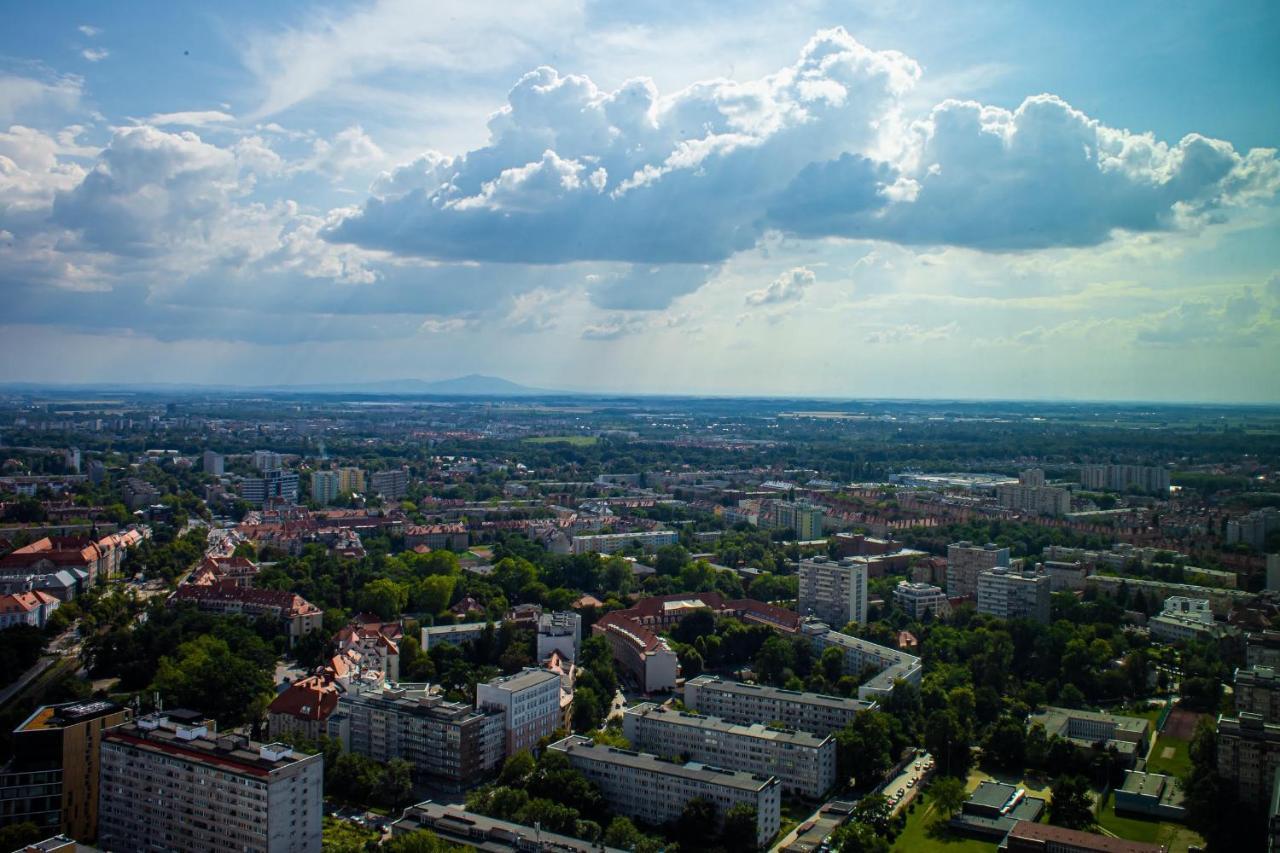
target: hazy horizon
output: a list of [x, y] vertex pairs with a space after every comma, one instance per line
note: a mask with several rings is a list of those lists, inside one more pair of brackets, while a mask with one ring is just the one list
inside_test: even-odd
[[734, 7], [694, 3], [625, 8], [587, 2], [422, 5], [407, 2], [251, 4], [237, 0], [206, 9], [69, 3], [13, 7], [0, 45], [0, 383], [273, 386], [444, 380], [480, 373], [554, 393], [860, 399], [1247, 404], [1280, 403], [1280, 112], [1266, 108], [1280, 90], [1280, 7], [1262, 2], [1170, 8], [1150, 1], [1096, 9], [923, 2]]

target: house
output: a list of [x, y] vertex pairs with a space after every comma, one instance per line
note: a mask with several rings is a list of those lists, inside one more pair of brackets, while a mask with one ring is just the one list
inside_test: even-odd
[[46, 592], [36, 590], [0, 595], [0, 630], [18, 625], [28, 625], [38, 628], [43, 628], [49, 617], [60, 604], [59, 600]]
[[319, 675], [314, 675], [299, 679], [275, 697], [267, 708], [269, 737], [275, 740], [286, 734], [296, 734], [314, 741], [326, 733], [327, 720], [338, 706], [339, 690], [337, 684]]

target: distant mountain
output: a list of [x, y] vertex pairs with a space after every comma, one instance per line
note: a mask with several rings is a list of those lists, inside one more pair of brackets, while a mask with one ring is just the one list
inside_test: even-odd
[[472, 374], [445, 380], [429, 381], [415, 379], [393, 380], [369, 383], [343, 390], [363, 390], [373, 393], [433, 394], [453, 396], [516, 396], [543, 395], [556, 392], [521, 385], [503, 378], [476, 374]]

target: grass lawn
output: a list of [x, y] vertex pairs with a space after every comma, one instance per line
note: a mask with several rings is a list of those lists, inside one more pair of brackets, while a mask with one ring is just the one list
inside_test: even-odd
[[566, 435], [562, 436], [544, 436], [532, 437], [524, 439], [524, 443], [537, 444], [553, 444], [562, 443], [582, 447], [595, 445], [598, 441], [597, 437], [593, 436], [571, 435]]
[[[1180, 777], [1191, 770], [1188, 741], [1171, 737], [1166, 735], [1160, 735], [1157, 739], [1147, 764], [1147, 771]], [[1165, 752], [1171, 749], [1172, 753], [1166, 758]]]
[[913, 853], [917, 851], [955, 853], [993, 853], [997, 844], [960, 835], [947, 828], [943, 822], [936, 820], [932, 805], [926, 795], [926, 801], [908, 814], [906, 825], [892, 847], [892, 853]]
[[1128, 840], [1166, 845], [1171, 853], [1186, 853], [1190, 845], [1204, 846], [1204, 841], [1196, 833], [1181, 824], [1138, 817], [1118, 816], [1114, 809], [1114, 798], [1109, 796], [1106, 806], [1098, 817], [1098, 826], [1099, 830]]

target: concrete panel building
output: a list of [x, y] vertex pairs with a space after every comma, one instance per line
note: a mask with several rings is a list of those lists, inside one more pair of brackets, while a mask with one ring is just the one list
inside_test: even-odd
[[754, 774], [777, 777], [786, 791], [814, 800], [821, 799], [836, 782], [836, 743], [834, 738], [760, 723], [739, 724], [696, 713], [675, 711], [653, 703], [644, 703], [625, 710], [623, 717], [623, 733], [635, 749], [663, 756], [672, 756]]
[[461, 703], [449, 702], [427, 690], [425, 685], [407, 685], [395, 684], [382, 689], [357, 689], [340, 697], [337, 710], [328, 720], [328, 734], [341, 740], [345, 749], [384, 763], [393, 758], [401, 758], [413, 765], [417, 782], [432, 782], [458, 788], [474, 784], [499, 766], [504, 756], [505, 718], [500, 710], [476, 709]]
[[508, 756], [522, 750], [533, 750], [541, 738], [549, 736], [559, 727], [561, 719], [561, 676], [546, 669], [526, 668], [522, 672], [493, 679], [476, 687], [476, 704], [479, 709], [500, 711], [503, 715], [505, 751]]
[[729, 770], [693, 762], [681, 764], [663, 760], [653, 755], [595, 744], [587, 737], [574, 735], [552, 744], [549, 748], [564, 753], [573, 767], [599, 786], [612, 811], [654, 825], [661, 825], [679, 817], [688, 801], [700, 797], [714, 804], [720, 819], [735, 805], [746, 803], [757, 810], [757, 841], [762, 846], [774, 837], [780, 827], [781, 783], [776, 777]]
[[594, 553], [608, 554], [637, 545], [646, 553], [651, 553], [666, 545], [677, 544], [679, 539], [677, 531], [639, 531], [628, 533], [601, 534], [574, 536], [572, 540], [572, 553], [577, 554]]
[[744, 724], [777, 722], [791, 728], [821, 736], [833, 734], [853, 722], [857, 715], [873, 705], [865, 701], [810, 692], [798, 692], [775, 687], [724, 680], [714, 675], [701, 675], [686, 682], [684, 686], [683, 701], [686, 708], [734, 723]]
[[286, 744], [259, 744], [237, 735], [216, 736], [195, 713], [172, 711], [165, 715], [151, 715], [106, 731], [102, 737], [98, 846], [107, 851], [167, 850], [188, 852], [257, 850], [269, 853], [312, 853], [321, 849], [321, 823], [323, 808], [323, 755], [297, 755]]
[[952, 598], [959, 597], [975, 597], [977, 592], [977, 581], [981, 572], [997, 567], [1010, 567], [1010, 550], [991, 543], [978, 547], [968, 540], [948, 545], [947, 566], [947, 595]]
[[803, 616], [813, 616], [830, 625], [841, 627], [851, 622], [862, 624], [867, 620], [867, 565], [848, 557], [837, 562], [820, 556], [800, 561], [798, 569], [799, 583], [797, 610]]
[[1051, 580], [1047, 574], [1030, 571], [1018, 572], [1002, 567], [998, 567], [979, 574], [977, 590], [977, 612], [1003, 619], [1029, 619], [1046, 624], [1050, 618], [1051, 594]]
[[1238, 668], [1235, 673], [1234, 686], [1234, 698], [1237, 711], [1258, 714], [1266, 723], [1280, 723], [1280, 676], [1274, 668], [1256, 666], [1247, 668]]
[[326, 505], [334, 501], [340, 493], [340, 480], [338, 472], [334, 470], [318, 470], [311, 473], [311, 497], [314, 502], [322, 505]]
[[429, 800], [410, 807], [391, 826], [392, 838], [423, 830], [430, 831], [445, 841], [488, 853], [500, 851], [546, 851], [550, 853], [626, 853], [620, 849], [546, 831], [542, 829], [506, 821], [467, 811], [459, 806], [436, 803]]

